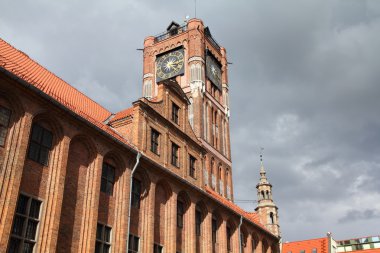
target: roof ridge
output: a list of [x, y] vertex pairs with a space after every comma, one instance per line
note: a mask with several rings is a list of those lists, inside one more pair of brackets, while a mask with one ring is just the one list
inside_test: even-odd
[[324, 240], [328, 238], [326, 237], [322, 237], [320, 238], [307, 239], [301, 240], [288, 242], [284, 242], [284, 244], [296, 243], [299, 242], [311, 241], [320, 240]]
[[[0, 38], [0, 42], [2, 42], [6, 44], [6, 45], [14, 50], [18, 53], [22, 55], [22, 57], [26, 57], [39, 67], [47, 71], [48, 73], [46, 74], [51, 74], [54, 79], [54, 77], [66, 84], [77, 92], [84, 96], [90, 100], [94, 103], [101, 107], [110, 113], [113, 113], [90, 97], [85, 94], [81, 91], [75, 87], [71, 85], [66, 81], [62, 78], [57, 75], [56, 74], [45, 67], [43, 66], [35, 60], [21, 50], [15, 47], [6, 41], [4, 39]], [[3, 55], [2, 56], [3, 58], [8, 60], [12, 62], [14, 64], [18, 66], [23, 69], [25, 69], [25, 67]], [[6, 64], [7, 63], [5, 63], [4, 68]], [[20, 75], [23, 76], [25, 75]]]

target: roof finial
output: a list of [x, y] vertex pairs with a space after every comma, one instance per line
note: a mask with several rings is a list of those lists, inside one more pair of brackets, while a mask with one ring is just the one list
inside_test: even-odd
[[263, 152], [264, 148], [262, 147], [260, 147], [260, 160], [262, 166], [263, 164]]
[[262, 147], [260, 147], [260, 174], [262, 179], [266, 178], [265, 175], [266, 174], [263, 163], [263, 152], [264, 148]]

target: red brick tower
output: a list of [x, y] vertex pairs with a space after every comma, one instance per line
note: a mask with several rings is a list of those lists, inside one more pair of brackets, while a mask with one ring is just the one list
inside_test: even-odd
[[266, 172], [263, 165], [262, 154], [260, 156], [261, 167], [260, 168], [260, 182], [256, 185], [258, 198], [258, 205], [255, 210], [259, 215], [261, 223], [265, 225], [272, 233], [278, 236], [281, 236], [280, 230], [278, 212], [278, 208], [275, 204], [273, 200], [272, 193], [272, 185], [268, 181], [266, 176]]
[[195, 134], [207, 150], [207, 154], [204, 158], [203, 171], [203, 184], [228, 199], [233, 200], [233, 196], [229, 126], [229, 104], [226, 50], [218, 44], [211, 35], [209, 28], [204, 26], [203, 22], [198, 19], [191, 19], [182, 25], [172, 22], [164, 33], [154, 36], [147, 37], [144, 42], [143, 90], [143, 96], [154, 100], [158, 93], [158, 83], [163, 80], [170, 79], [176, 80], [187, 96], [190, 102], [189, 109], [189, 121]]

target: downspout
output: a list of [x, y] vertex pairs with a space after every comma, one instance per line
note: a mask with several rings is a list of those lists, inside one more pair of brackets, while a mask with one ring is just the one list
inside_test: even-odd
[[239, 229], [239, 252], [242, 253], [243, 253], [241, 237], [242, 232], [241, 231], [241, 226], [243, 221], [243, 217], [241, 215], [240, 217], [240, 221], [238, 229]]
[[129, 241], [130, 227], [131, 209], [131, 205], [132, 191], [133, 177], [135, 170], [136, 170], [140, 160], [141, 154], [140, 152], [137, 153], [136, 162], [131, 172], [130, 179], [130, 186], [129, 197], [128, 214], [128, 222], [127, 237], [126, 252], [128, 252], [129, 246]]

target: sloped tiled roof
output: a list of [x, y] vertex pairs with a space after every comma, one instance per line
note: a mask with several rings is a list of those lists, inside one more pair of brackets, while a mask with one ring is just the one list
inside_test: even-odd
[[[111, 117], [112, 113], [79, 91], [63, 80], [52, 73], [30, 58], [23, 52], [18, 50], [0, 38], [0, 68], [4, 69], [24, 81], [41, 91], [62, 105], [67, 109], [108, 134], [118, 141], [128, 146], [137, 151], [137, 149], [116, 131], [104, 123], [108, 119]], [[269, 232], [259, 220], [257, 213], [252, 213], [246, 212], [238, 206], [222, 197], [211, 189], [206, 188], [206, 192], [216, 201], [261, 227], [265, 230]], [[133, 113], [133, 106], [115, 114], [109, 122], [113, 122], [125, 118]]]
[[298, 253], [302, 250], [305, 250], [305, 252], [310, 253], [312, 249], [317, 249], [317, 253], [328, 253], [328, 238], [326, 237], [324, 238], [319, 238], [300, 241], [291, 242], [287, 242], [283, 243], [283, 248], [282, 252], [286, 253], [290, 252], [294, 253]]
[[0, 38], [0, 66], [20, 78], [32, 85], [66, 106], [84, 114], [100, 122], [102, 122], [108, 118], [112, 113], [76, 89], [33, 60], [27, 55], [21, 51], [18, 50]]
[[115, 139], [131, 148], [136, 150], [136, 148], [116, 131], [107, 125], [102, 123], [111, 116], [111, 112], [104, 108], [76, 89], [30, 58], [24, 53], [18, 50], [0, 38], [0, 68], [4, 69], [40, 90], [72, 112], [84, 119], [86, 121], [100, 129]]
[[228, 200], [221, 196], [209, 187], [206, 187], [206, 192], [210, 194], [212, 198], [213, 198], [220, 203], [225, 206], [231, 209], [248, 220], [259, 226], [263, 229], [271, 233], [260, 221], [258, 214], [255, 212], [247, 212], [232, 202]]
[[108, 122], [111, 123], [127, 117], [131, 115], [132, 115], [133, 111], [133, 107], [130, 107], [115, 114], [114, 117]]

